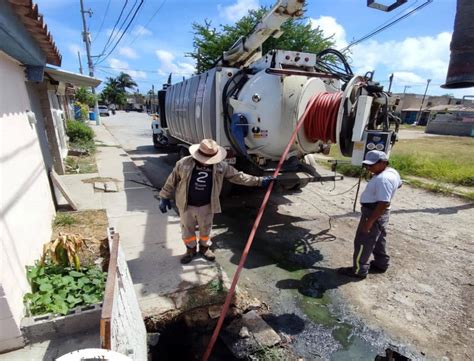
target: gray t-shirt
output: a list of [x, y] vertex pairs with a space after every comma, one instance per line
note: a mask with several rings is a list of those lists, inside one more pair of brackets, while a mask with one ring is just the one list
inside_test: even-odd
[[365, 189], [361, 195], [360, 202], [363, 203], [390, 202], [394, 195], [396, 191], [402, 184], [402, 182], [399, 174], [394, 168], [387, 167], [384, 171], [377, 175], [374, 175], [367, 185]]

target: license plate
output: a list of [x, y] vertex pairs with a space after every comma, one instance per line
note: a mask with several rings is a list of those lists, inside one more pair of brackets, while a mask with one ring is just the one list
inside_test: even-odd
[[223, 160], [229, 164], [233, 165], [236, 164], [236, 157], [232, 157], [228, 158], [226, 158]]

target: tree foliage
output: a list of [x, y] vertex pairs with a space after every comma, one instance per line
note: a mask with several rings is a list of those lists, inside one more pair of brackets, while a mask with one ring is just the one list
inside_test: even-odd
[[91, 91], [87, 88], [83, 87], [81, 87], [75, 91], [75, 100], [90, 107], [93, 107], [95, 103], [95, 98]]
[[106, 80], [104, 89], [100, 95], [100, 99], [102, 103], [109, 104], [115, 104], [121, 106], [126, 105], [126, 90], [136, 88], [137, 84], [132, 78], [129, 74], [121, 72], [116, 78], [108, 77]]
[[[233, 25], [221, 25], [217, 28], [212, 26], [211, 21], [205, 20], [203, 24], [199, 23], [193, 23], [194, 40], [193, 38], [194, 51], [186, 54], [196, 61], [197, 72], [200, 73], [212, 68], [216, 61], [220, 58], [224, 51], [228, 50], [240, 37], [248, 35], [269, 9], [264, 6], [257, 10], [249, 10], [248, 14], [242, 18]], [[262, 48], [262, 53], [266, 54], [269, 50], [276, 49], [317, 53], [322, 50], [331, 47], [334, 43], [331, 38], [324, 38], [322, 32], [319, 28], [313, 29], [307, 19], [291, 19], [284, 23], [281, 28], [283, 34], [277, 39], [271, 37], [264, 42]]]
[[133, 89], [138, 86], [137, 85], [137, 84], [132, 78], [129, 74], [123, 72], [122, 71], [116, 79], [117, 83], [117, 87], [124, 92], [128, 89]]

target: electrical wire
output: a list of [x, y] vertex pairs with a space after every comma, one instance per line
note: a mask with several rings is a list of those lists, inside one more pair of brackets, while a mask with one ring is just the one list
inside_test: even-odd
[[427, 0], [426, 2], [422, 4], [405, 14], [385, 25], [381, 27], [374, 31], [373, 31], [359, 39], [352, 42], [347, 46], [341, 50], [341, 52], [345, 52], [346, 51], [353, 46], [362, 42], [374, 36], [382, 31], [387, 29], [402, 20], [413, 14], [417, 11], [428, 5], [434, 1], [432, 0]]
[[132, 6], [128, 12], [126, 16], [123, 20], [120, 26], [113, 36], [112, 37], [109, 45], [104, 47], [103, 53], [100, 54], [103, 55], [103, 54], [120, 35], [123, 34], [123, 30], [125, 25], [131, 14], [134, 10], [137, 4], [138, 0], [135, 0], [135, 1]]
[[146, 29], [146, 28], [161, 9], [163, 7], [167, 0], [163, 0], [163, 1], [161, 4], [156, 10], [144, 26], [139, 30], [134, 39], [130, 42], [129, 41], [129, 45], [133, 44], [142, 34], [144, 30], [142, 29]]
[[96, 40], [101, 32], [102, 29], [105, 21], [111, 1], [112, 0], [108, 0], [108, 1], [104, 15], [98, 31], [93, 40], [91, 41], [94, 42]]
[[113, 52], [116, 48], [124, 36], [127, 32], [134, 20], [138, 12], [142, 6], [144, 2], [144, 0], [140, 0], [140, 3], [133, 14], [133, 15], [130, 21], [118, 40], [117, 41], [113, 47], [107, 54], [104, 58], [100, 59], [100, 58], [96, 61], [95, 65], [99, 64], [106, 60]]
[[107, 40], [102, 51], [101, 52], [99, 56], [100, 56], [104, 53], [106, 48], [110, 42], [111, 39], [114, 34], [116, 27], [120, 21], [124, 11], [128, 3], [128, 0], [125, 0], [125, 1], [124, 5], [123, 5], [118, 18], [117, 19]]

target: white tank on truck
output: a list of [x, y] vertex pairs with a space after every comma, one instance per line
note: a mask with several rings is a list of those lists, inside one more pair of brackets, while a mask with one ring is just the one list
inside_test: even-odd
[[342, 53], [332, 49], [327, 49], [318, 54], [280, 50], [273, 50], [262, 56], [261, 46], [267, 38], [281, 35], [280, 26], [289, 19], [299, 17], [303, 14], [304, 1], [292, 0], [283, 0], [277, 2], [255, 27], [248, 36], [240, 38], [216, 63], [215, 68], [171, 85], [171, 77], [159, 93], [160, 117], [152, 123], [154, 146], [163, 147], [173, 144], [187, 145], [200, 142], [203, 138], [212, 138], [227, 149], [229, 163], [235, 163], [237, 168], [256, 175], [270, 174], [274, 169], [289, 140], [298, 121], [309, 106], [310, 110], [284, 165], [279, 181], [288, 188], [305, 186], [309, 181], [329, 180], [334, 177], [321, 177], [315, 169], [314, 163], [308, 155], [327, 150], [331, 145], [338, 144], [342, 154], [352, 158], [352, 164], [361, 164], [366, 152], [373, 149], [389, 152], [396, 139], [399, 120], [390, 113], [389, 96], [378, 83], [374, 82], [370, 72], [364, 75], [355, 76]]

